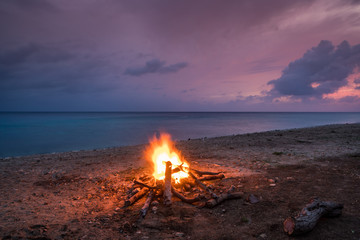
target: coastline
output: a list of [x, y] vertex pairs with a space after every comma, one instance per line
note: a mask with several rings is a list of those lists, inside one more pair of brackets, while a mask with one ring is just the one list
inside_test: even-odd
[[[142, 232], [141, 236], [135, 232], [128, 231], [124, 233], [105, 227], [96, 219], [106, 216], [110, 219], [119, 218], [116, 223], [107, 223], [120, 225], [127, 215], [119, 209], [123, 200], [128, 183], [132, 178], [151, 171], [143, 157], [143, 153], [146, 145], [137, 145], [104, 149], [4, 158], [0, 159], [0, 194], [1, 210], [0, 229], [1, 237], [21, 237], [25, 238], [45, 236], [50, 239], [59, 238], [67, 239], [76, 238], [92, 239], [116, 236], [120, 238], [139, 239], [149, 233], [153, 228], [139, 226]], [[254, 192], [261, 191], [260, 183], [253, 185], [243, 181], [247, 178], [259, 181], [271, 172], [286, 166], [291, 170], [293, 166], [315, 166], [326, 169], [333, 159], [339, 160], [355, 156], [356, 162], [360, 153], [360, 123], [355, 124], [341, 124], [286, 130], [281, 130], [211, 138], [191, 139], [187, 141], [176, 141], [176, 146], [191, 165], [198, 169], [215, 169], [225, 172], [226, 176], [241, 183], [245, 192]], [[189, 236], [202, 236], [194, 230], [187, 231], [179, 229]], [[163, 238], [169, 231], [160, 232], [158, 236]], [[134, 205], [134, 211], [142, 205]], [[348, 189], [357, 189], [352, 184]], [[250, 224], [245, 226], [255, 231]], [[35, 225], [42, 225], [37, 229], [33, 229]], [[303, 179], [310, 179], [314, 176], [308, 176]], [[96, 236], [90, 235], [92, 230]], [[305, 193], [306, 196], [314, 193]]]

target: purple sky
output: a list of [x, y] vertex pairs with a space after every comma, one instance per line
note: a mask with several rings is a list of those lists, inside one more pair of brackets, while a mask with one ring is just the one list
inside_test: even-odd
[[288, 0], [252, 0], [239, 1], [189, 0], [174, 1], [162, 0], [106, 0], [102, 1], [88, 0], [67, 1], [47, 0], [0, 0], [0, 111], [360, 111], [360, 1]]

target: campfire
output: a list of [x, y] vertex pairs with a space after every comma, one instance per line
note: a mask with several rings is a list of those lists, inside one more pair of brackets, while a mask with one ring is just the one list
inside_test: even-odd
[[[145, 217], [151, 204], [154, 199], [158, 199], [166, 206], [171, 206], [173, 200], [173, 196], [188, 204], [196, 204], [198, 206], [211, 208], [228, 199], [240, 198], [244, 197], [242, 192], [235, 192], [235, 187], [233, 186], [224, 193], [218, 195], [214, 192], [214, 188], [208, 187], [203, 181], [222, 179], [226, 176], [221, 172], [210, 172], [193, 169], [181, 154], [175, 147], [169, 134], [162, 133], [159, 138], [155, 137], [151, 140], [146, 152], [146, 157], [153, 167], [153, 175], [134, 180], [133, 187], [129, 190], [127, 199], [123, 207], [128, 207], [147, 195], [145, 203], [140, 212], [141, 217]], [[193, 193], [198, 191], [196, 187], [201, 188], [203, 193], [197, 194]]]

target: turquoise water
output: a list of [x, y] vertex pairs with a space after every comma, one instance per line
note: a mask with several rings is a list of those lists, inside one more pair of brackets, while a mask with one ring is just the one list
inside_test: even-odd
[[211, 137], [265, 131], [269, 130], [297, 128], [339, 123], [351, 123], [360, 122], [360, 113], [0, 113], [0, 157], [16, 156], [45, 153], [60, 152], [140, 144], [147, 143], [149, 138], [160, 131], [169, 132], [175, 140], [179, 140], [191, 138]]

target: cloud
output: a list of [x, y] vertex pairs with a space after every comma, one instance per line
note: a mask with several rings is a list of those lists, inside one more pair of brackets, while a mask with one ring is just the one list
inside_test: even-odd
[[[15, 91], [24, 90], [51, 90], [74, 93], [75, 92], [102, 91], [105, 89], [111, 89], [113, 86], [107, 80], [110, 72], [108, 68], [112, 68], [111, 63], [101, 58], [101, 56], [94, 56], [88, 53], [84, 54], [78, 49], [63, 49], [63, 47], [52, 45], [45, 45], [33, 43], [30, 43], [7, 50], [0, 50], [0, 94], [10, 94]], [[96, 81], [101, 78], [104, 81]], [[109, 86], [104, 88], [104, 84]]]
[[165, 66], [166, 62], [165, 61], [161, 61], [158, 59], [152, 59], [154, 60], [147, 61], [144, 67], [137, 67], [127, 68], [124, 73], [125, 75], [138, 76], [139, 76], [151, 73], [158, 73], [162, 74], [171, 73], [175, 73], [184, 68], [188, 66], [188, 63], [184, 62], [182, 62], [170, 65]]
[[268, 84], [273, 86], [273, 88], [269, 93], [270, 95], [277, 96], [289, 96], [304, 99], [314, 97], [321, 98], [323, 94], [335, 93], [340, 88], [348, 84], [347, 77], [353, 73], [354, 68], [360, 65], [360, 44], [352, 46], [346, 41], [344, 41], [335, 48], [331, 42], [323, 40], [317, 46], [312, 48], [305, 53], [303, 57], [292, 62], [284, 69], [280, 78], [268, 82]]

